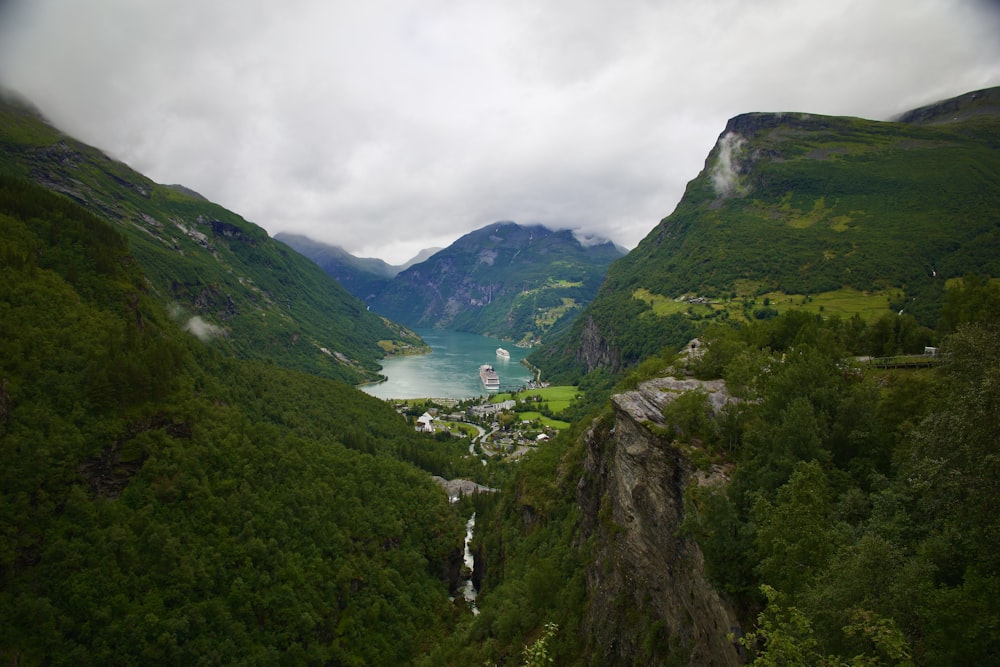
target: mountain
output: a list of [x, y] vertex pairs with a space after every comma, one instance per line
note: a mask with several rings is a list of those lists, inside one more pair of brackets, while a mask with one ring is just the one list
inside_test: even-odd
[[500, 222], [467, 234], [446, 249], [427, 249], [402, 266], [392, 266], [379, 259], [358, 258], [338, 247], [324, 244], [300, 235], [280, 233], [275, 237], [318, 264], [327, 273], [379, 313], [412, 327], [440, 327], [491, 335], [530, 344], [565, 328], [592, 297], [608, 264], [626, 252], [609, 242], [584, 245], [568, 231], [555, 232], [542, 226], [525, 227], [511, 222]]
[[397, 274], [415, 264], [425, 260], [440, 249], [436, 248], [423, 250], [415, 257], [402, 265], [393, 266], [378, 258], [358, 258], [340, 247], [319, 242], [303, 235], [287, 233], [277, 233], [274, 238], [280, 241], [314, 262], [328, 275], [334, 278], [349, 292], [363, 301], [369, 301], [382, 291]]
[[[984, 140], [990, 137], [990, 118], [1000, 114], [1000, 99], [995, 88], [970, 92], [957, 97], [937, 102], [902, 113], [894, 120], [904, 123], [926, 125], [945, 125], [977, 119], [984, 120], [986, 124], [981, 127]], [[976, 128], [974, 124], [969, 128]]]
[[525, 226], [510, 222], [497, 222], [467, 234], [428, 259], [401, 272], [369, 302], [373, 310], [411, 327], [439, 327], [498, 337], [530, 345], [569, 322], [595, 294], [608, 266], [625, 253], [612, 243], [583, 244], [569, 230], [555, 231], [539, 225]]
[[[260, 360], [235, 358], [225, 339], [202, 345], [145, 268], [132, 254], [131, 199], [100, 196], [94, 164], [68, 150], [70, 180], [55, 181], [56, 168], [7, 158], [32, 138], [51, 153], [48, 130], [14, 115], [0, 123], [5, 152], [0, 162], [0, 508], [0, 655], [10, 664], [507, 664], [628, 665], [845, 664], [986, 665], [1000, 662], [1000, 496], [996, 417], [1000, 409], [1000, 283], [975, 276], [949, 282], [943, 300], [940, 356], [925, 355], [916, 369], [886, 369], [849, 360], [869, 334], [902, 336], [924, 311], [922, 285], [831, 291], [865, 318], [816, 317], [837, 304], [819, 291], [795, 295], [792, 309], [777, 290], [707, 298], [714, 282], [742, 268], [686, 266], [698, 288], [675, 302], [640, 281], [627, 300], [599, 297], [587, 310], [590, 351], [641, 359], [607, 402], [572, 407], [582, 418], [511, 465], [470, 455], [465, 440], [416, 433], [388, 404], [338, 382]], [[937, 169], [942, 189], [976, 199], [952, 204], [966, 219], [947, 230], [996, 218], [994, 168], [987, 156], [999, 148], [993, 112], [972, 112], [962, 101], [935, 106], [910, 123], [893, 123], [900, 147], [869, 127], [872, 163], [916, 150]], [[846, 182], [871, 191], [869, 209], [853, 194], [853, 217], [831, 221], [839, 235], [894, 219], [873, 166], [853, 163], [862, 146], [773, 125], [775, 149], [744, 170], [730, 138], [713, 200], [701, 209], [695, 197], [687, 231], [740, 226], [736, 205], [761, 195], [786, 163], [810, 194], [811, 181], [782, 137], [820, 143], [824, 170], [853, 169], [865, 178], [830, 177], [844, 197]], [[898, 156], [882, 176], [903, 189], [897, 201], [925, 234], [920, 207], [937, 202], [932, 174]], [[984, 248], [945, 239], [931, 278], [957, 260], [988, 276], [996, 255], [989, 229], [978, 237]], [[721, 324], [702, 331], [703, 345], [676, 359], [642, 357], [644, 349], [672, 348], [660, 321], [693, 328], [706, 320]], [[479, 615], [456, 596], [466, 521], [472, 513]], [[929, 243], [906, 236], [893, 245], [859, 234], [856, 254], [879, 247], [887, 276]], [[501, 489], [451, 502], [430, 475], [473, 478]], [[608, 272], [611, 296], [638, 267], [620, 259]], [[823, 215], [796, 219], [792, 189], [786, 215], [802, 230], [828, 224]], [[795, 264], [797, 247], [776, 233], [771, 251]], [[246, 222], [216, 240], [246, 236], [267, 248]], [[778, 279], [808, 281], [811, 272], [777, 266]], [[766, 145], [767, 131], [752, 132], [742, 125], [746, 144]], [[141, 182], [153, 199], [178, 188]], [[649, 256], [668, 243], [652, 234], [644, 243]], [[993, 106], [992, 91], [970, 98], [981, 109]], [[603, 338], [598, 323], [607, 320], [620, 335]], [[498, 240], [524, 231], [495, 227]], [[948, 179], [977, 177], [965, 190]], [[913, 127], [937, 132], [917, 141]], [[72, 195], [54, 194], [38, 178]], [[815, 243], [800, 235], [803, 253]]]
[[44, 120], [37, 110], [7, 92], [0, 97], [0, 172], [31, 180], [82, 205], [120, 230], [127, 237], [130, 250], [142, 267], [152, 292], [171, 306], [174, 316], [193, 332], [234, 354], [246, 358], [269, 359], [286, 366], [353, 383], [377, 378], [378, 360], [388, 352], [404, 351], [423, 344], [416, 335], [368, 311], [365, 306], [312, 263], [269, 237], [264, 230], [185, 187], [160, 185], [97, 150], [63, 134]]
[[621, 370], [669, 345], [678, 348], [707, 321], [743, 320], [772, 316], [792, 305], [819, 313], [875, 319], [889, 312], [912, 315], [920, 325], [934, 327], [948, 280], [970, 273], [1000, 277], [1000, 88], [976, 92], [910, 112], [891, 122], [796, 113], [749, 113], [732, 118], [673, 213], [658, 224], [634, 250], [611, 266], [599, 294], [564, 338], [532, 355], [531, 361], [549, 373], [571, 377], [599, 368]]
[[415, 256], [402, 265], [398, 266], [399, 271], [397, 273], [405, 270], [415, 265], [423, 262], [427, 260], [443, 248], [433, 247], [431, 248], [426, 248], [422, 250]]
[[[563, 338], [530, 356], [549, 378], [577, 379], [593, 409], [544, 448], [518, 464], [502, 493], [477, 506], [477, 563], [482, 562], [482, 612], [459, 640], [441, 648], [440, 664], [515, 661], [517, 655], [541, 655], [555, 664], [650, 665], [995, 664], [1000, 633], [1000, 534], [990, 508], [1000, 502], [996, 451], [1000, 364], [1000, 90], [992, 89], [931, 105], [888, 122], [791, 114], [746, 114], [732, 119], [678, 206], [628, 256], [613, 263], [598, 295]], [[862, 355], [886, 356], [917, 351], [886, 366], [861, 362]], [[697, 344], [675, 352], [697, 334]]]

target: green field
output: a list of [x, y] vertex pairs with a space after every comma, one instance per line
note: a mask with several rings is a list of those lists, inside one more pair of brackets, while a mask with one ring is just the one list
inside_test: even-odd
[[704, 318], [710, 317], [722, 311], [728, 311], [730, 318], [736, 320], [749, 320], [754, 310], [769, 307], [781, 313], [793, 309], [797, 309], [821, 314], [825, 317], [836, 315], [847, 319], [856, 314], [866, 321], [872, 322], [890, 311], [889, 305], [892, 300], [902, 298], [899, 290], [860, 291], [852, 288], [844, 288], [810, 295], [800, 294], [788, 294], [777, 291], [751, 296], [739, 295], [735, 298], [713, 299], [707, 304], [692, 304], [688, 300], [680, 301], [642, 289], [634, 290], [632, 297], [649, 304], [654, 314], [662, 316], [686, 313]]
[[578, 387], [571, 385], [563, 385], [523, 391], [516, 394], [508, 393], [497, 394], [490, 399], [494, 403], [512, 399], [522, 401], [530, 397], [541, 397], [541, 402], [535, 405], [544, 406], [553, 414], [557, 414], [566, 409], [575, 398], [578, 392]]
[[757, 298], [758, 304], [762, 304], [764, 298], [769, 298], [771, 307], [782, 312], [793, 308], [821, 314], [828, 317], [834, 314], [847, 319], [856, 314], [868, 322], [873, 322], [890, 311], [889, 305], [892, 300], [902, 300], [901, 290], [883, 290], [871, 292], [864, 292], [851, 288], [843, 288], [838, 290], [809, 296], [803, 295], [790, 295], [779, 292], [772, 292]]
[[560, 430], [568, 428], [571, 424], [567, 422], [547, 417], [536, 411], [528, 411], [518, 413], [519, 419], [523, 420], [534, 421], [536, 420], [548, 427]]
[[438, 420], [438, 424], [447, 427], [448, 430], [454, 433], [461, 433], [470, 438], [475, 438], [480, 432], [474, 427], [464, 422], [458, 422], [447, 420]]

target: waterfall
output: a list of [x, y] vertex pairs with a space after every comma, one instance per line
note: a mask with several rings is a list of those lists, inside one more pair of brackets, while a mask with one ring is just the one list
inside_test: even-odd
[[473, 537], [476, 517], [476, 513], [473, 512], [466, 524], [466, 534], [464, 542], [463, 563], [463, 574], [467, 571], [468, 576], [463, 582], [461, 588], [461, 592], [465, 601], [469, 604], [473, 614], [478, 615], [479, 611], [476, 605], [477, 593], [473, 581], [473, 575], [475, 564], [475, 560], [470, 548], [470, 544]]

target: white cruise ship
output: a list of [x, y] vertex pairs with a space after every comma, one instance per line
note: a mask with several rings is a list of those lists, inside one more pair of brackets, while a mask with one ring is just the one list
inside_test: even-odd
[[480, 377], [487, 390], [498, 390], [500, 386], [500, 380], [499, 376], [491, 364], [483, 364], [480, 368]]

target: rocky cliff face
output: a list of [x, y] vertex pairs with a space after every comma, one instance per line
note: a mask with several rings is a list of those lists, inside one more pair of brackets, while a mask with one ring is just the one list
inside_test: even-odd
[[609, 343], [602, 335], [593, 317], [587, 317], [583, 327], [576, 353], [576, 360], [584, 366], [588, 372], [600, 367], [616, 368], [618, 364], [617, 355]]
[[664, 426], [663, 407], [682, 392], [694, 389], [706, 391], [715, 412], [731, 400], [722, 381], [707, 382], [663, 378], [642, 383], [637, 390], [613, 396], [614, 418], [596, 421], [587, 435], [585, 473], [578, 486], [578, 499], [584, 512], [584, 534], [597, 545], [587, 575], [591, 603], [585, 629], [604, 665], [668, 664], [711, 665], [740, 665], [740, 653], [726, 635], [739, 630], [734, 614], [706, 579], [702, 554], [694, 541], [679, 534], [684, 517], [683, 491], [688, 483], [714, 484], [725, 478], [723, 470], [696, 471], [684, 451], [656, 432], [655, 426]]

